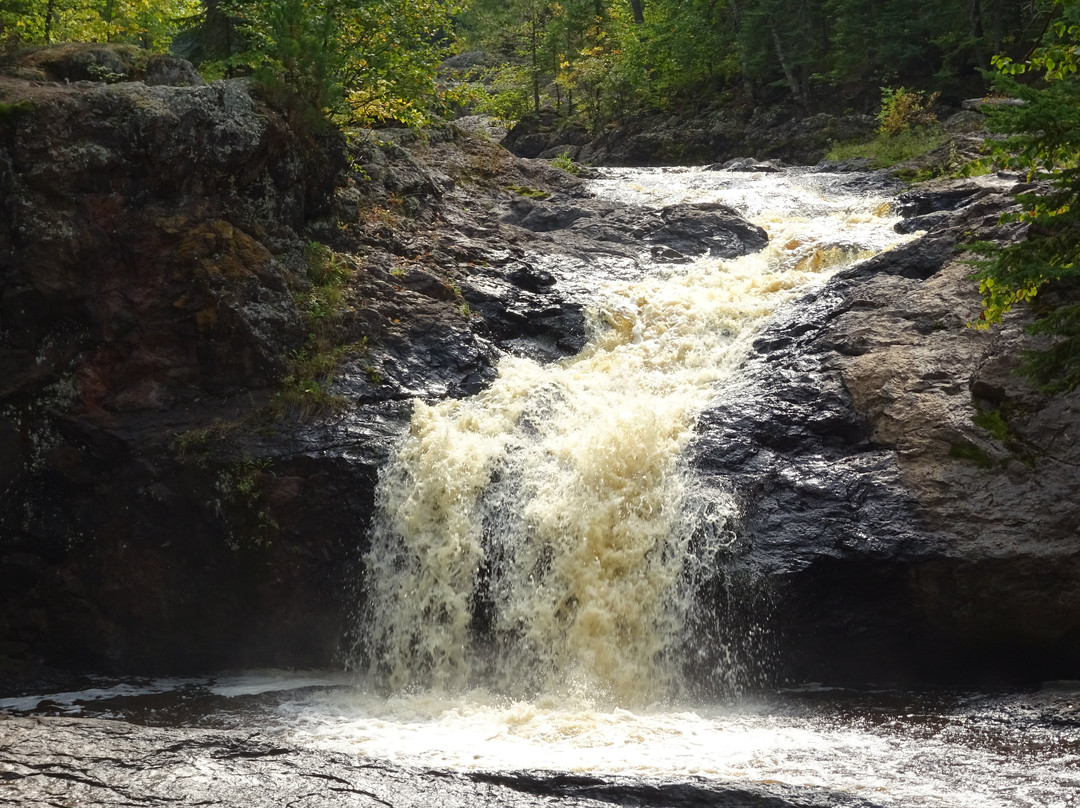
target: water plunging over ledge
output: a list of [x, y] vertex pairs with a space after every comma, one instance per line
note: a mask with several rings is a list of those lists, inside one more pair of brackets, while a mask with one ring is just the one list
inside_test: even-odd
[[[1080, 683], [1062, 682], [1023, 692], [844, 690], [810, 685], [734, 698], [741, 672], [720, 665], [709, 669], [721, 698], [706, 700], [686, 680], [686, 659], [697, 647], [698, 590], [711, 573], [709, 560], [727, 542], [738, 493], [702, 504], [683, 458], [702, 408], [739, 385], [739, 366], [767, 318], [851, 263], [899, 243], [887, 199], [858, 193], [860, 178], [789, 170], [779, 174], [627, 169], [606, 171], [592, 186], [597, 194], [633, 205], [723, 201], [770, 231], [770, 247], [745, 258], [662, 265], [611, 259], [558, 280], [591, 304], [593, 336], [581, 355], [546, 366], [518, 357], [505, 357], [492, 388], [470, 399], [417, 405], [412, 428], [382, 479], [383, 514], [367, 562], [368, 595], [360, 623], [373, 650], [361, 676], [267, 672], [168, 681], [101, 682], [90, 689], [0, 701], [0, 712], [108, 717], [159, 726], [220, 728], [273, 741], [268, 757], [286, 761], [279, 780], [260, 779], [259, 790], [300, 779], [286, 751], [346, 754], [349, 765], [303, 783], [331, 782], [343, 801], [357, 761], [391, 761], [409, 774], [353, 793], [389, 805], [483, 805], [483, 797], [412, 800], [393, 790], [408, 777], [437, 781], [433, 772], [499, 772], [539, 783], [522, 801], [491, 800], [499, 805], [562, 804], [556, 772], [642, 785], [688, 781], [701, 790], [695, 801], [666, 799], [661, 791], [616, 800], [585, 794], [572, 805], [641, 804], [852, 806], [890, 808], [1070, 808], [1080, 790]], [[181, 784], [167, 799], [245, 753], [227, 749], [220, 755], [204, 754], [178, 774], [162, 763], [162, 777]], [[729, 804], [716, 788], [742, 787], [750, 797]], [[110, 753], [94, 747], [84, 754], [105, 767]], [[150, 739], [147, 745], [171, 750], [183, 744]], [[119, 783], [137, 776], [125, 758]]]
[[[738, 384], [738, 367], [768, 314], [828, 279], [836, 271], [908, 238], [895, 233], [888, 199], [826, 189], [837, 177], [801, 171], [761, 174], [690, 170], [611, 170], [592, 185], [597, 196], [636, 205], [725, 202], [767, 230], [771, 241], [765, 250], [728, 261], [706, 256], [679, 266], [643, 262], [632, 280], [597, 265], [568, 284], [590, 287], [591, 338], [580, 355], [549, 365], [507, 355], [491, 388], [470, 399], [416, 404], [410, 433], [382, 474], [372, 548], [366, 558], [367, 601], [361, 632], [372, 650], [371, 672], [395, 691], [416, 687], [455, 691], [478, 685], [515, 698], [585, 697], [622, 708], [675, 699], [683, 689], [682, 667], [695, 638], [687, 635], [688, 621], [718, 550], [729, 540], [736, 499], [700, 503], [692, 497], [694, 481], [679, 460], [702, 408], [726, 386]], [[715, 671], [730, 688], [737, 671]]]

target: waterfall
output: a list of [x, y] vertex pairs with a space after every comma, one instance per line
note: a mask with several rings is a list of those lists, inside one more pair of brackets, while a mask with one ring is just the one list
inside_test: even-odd
[[473, 398], [415, 405], [410, 430], [381, 475], [371, 548], [365, 559], [366, 605], [363, 619], [373, 674], [394, 690], [417, 688], [454, 691], [481, 685], [520, 699], [546, 694], [589, 694], [615, 704], [638, 705], [673, 699], [681, 693], [684, 649], [695, 643], [687, 628], [700, 600], [695, 595], [737, 517], [736, 496], [703, 504], [692, 496], [694, 480], [680, 459], [705, 404], [738, 381], [738, 368], [768, 315], [826, 280], [836, 271], [904, 239], [890, 230], [894, 220], [886, 199], [825, 190], [829, 176], [791, 169], [778, 175], [685, 171], [613, 170], [592, 185], [596, 194], [636, 205], [724, 201], [769, 232], [770, 244], [764, 251], [728, 261], [705, 257], [679, 267], [647, 265], [635, 280], [598, 280], [592, 293], [589, 343], [579, 355], [547, 365], [512, 355], [502, 358], [494, 384]]

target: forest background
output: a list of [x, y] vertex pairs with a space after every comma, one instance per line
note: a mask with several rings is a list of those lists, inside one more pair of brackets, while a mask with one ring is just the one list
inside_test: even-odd
[[[597, 130], [646, 110], [694, 111], [716, 105], [749, 106], [789, 103], [807, 112], [866, 112], [878, 108], [884, 89], [912, 88], [950, 103], [985, 93], [993, 58], [1001, 55], [1022, 63], [1046, 37], [1068, 4], [1047, 0], [89, 0], [87, 0], [0, 0], [0, 40], [22, 44], [88, 41], [129, 43], [187, 58], [209, 77], [255, 73], [269, 83], [277, 81], [302, 103], [324, 110], [344, 121], [398, 120], [417, 124], [430, 114], [463, 105], [513, 121], [546, 105]], [[441, 81], [438, 67], [454, 51], [484, 52], [467, 70], [468, 83]]]
[[[1030, 358], [1029, 371], [1050, 391], [1080, 386], [1080, 167], [1080, 0], [518, 0], [0, 0], [0, 44], [7, 50], [67, 41], [125, 43], [190, 59], [207, 78], [250, 75], [266, 96], [293, 117], [313, 125], [364, 126], [392, 120], [419, 127], [435, 116], [485, 112], [511, 122], [546, 107], [596, 133], [647, 112], [691, 116], [712, 108], [749, 110], [782, 105], [793, 114], [877, 112], [881, 135], [933, 128], [933, 105], [959, 106], [961, 99], [994, 94], [1022, 99], [1022, 104], [1001, 105], [990, 116], [990, 128], [1009, 137], [991, 142], [996, 165], [1018, 169], [1042, 184], [1018, 197], [1029, 238], [1015, 245], [975, 245], [982, 255], [975, 274], [984, 296], [983, 326], [995, 323], [1016, 303], [1027, 302], [1036, 309], [1036, 328], [1051, 336], [1049, 350]], [[440, 69], [456, 53], [458, 70]], [[1055, 295], [1034, 298], [1049, 283]]]

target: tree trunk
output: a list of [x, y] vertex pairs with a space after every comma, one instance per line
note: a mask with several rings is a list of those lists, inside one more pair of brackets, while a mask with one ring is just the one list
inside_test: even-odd
[[754, 99], [756, 94], [750, 78], [750, 72], [745, 48], [741, 39], [742, 23], [742, 8], [739, 2], [732, 0], [730, 5], [735, 28], [734, 43], [739, 55], [740, 69], [744, 92], [748, 99]]
[[796, 103], [805, 107], [805, 101], [798, 81], [786, 59], [782, 46], [778, 31], [775, 26], [771, 26], [770, 28], [779, 62]]
[[630, 0], [631, 7], [634, 21], [636, 24], [640, 24], [644, 23], [644, 11], [643, 13], [644, 0]]
[[970, 33], [974, 46], [977, 60], [981, 69], [989, 71], [990, 63], [987, 54], [981, 4], [981, 0], [969, 0], [969, 11]]
[[46, 45], [51, 44], [52, 23], [55, 12], [55, 0], [48, 0], [45, 11], [44, 30], [44, 39]]
[[532, 83], [534, 107], [536, 114], [540, 113], [539, 76], [539, 66], [537, 62], [538, 39], [537, 22], [534, 17], [531, 21], [531, 39], [530, 43], [532, 70]]

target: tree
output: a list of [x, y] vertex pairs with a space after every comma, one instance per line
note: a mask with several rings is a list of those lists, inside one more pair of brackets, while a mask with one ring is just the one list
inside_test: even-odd
[[167, 50], [174, 34], [190, 22], [199, 12], [199, 0], [0, 0], [0, 34], [26, 44], [48, 44], [72, 41], [88, 41], [129, 43], [160, 51]]
[[250, 66], [262, 87], [290, 114], [305, 117], [328, 115], [342, 125], [393, 119], [413, 126], [425, 122], [437, 98], [436, 71], [447, 51], [451, 17], [458, 7], [450, 0], [219, 0], [218, 4], [226, 15], [238, 21], [237, 28], [246, 45], [242, 52], [228, 57], [229, 64]]
[[[1080, 138], [1080, 0], [1054, 0], [1057, 14], [1046, 40], [1025, 62], [1015, 62], [1006, 56], [994, 59], [999, 71], [997, 87], [1024, 102], [1018, 105], [1002, 105], [990, 110], [990, 126], [1009, 137], [993, 145], [996, 155], [1008, 164], [1026, 171], [1030, 177], [1039, 179], [1042, 187], [1016, 195], [1022, 211], [1003, 218], [1027, 225], [1026, 238], [1004, 247], [983, 243], [973, 247], [984, 256], [975, 275], [984, 297], [979, 328], [999, 323], [1017, 302], [1028, 301], [1037, 315], [1030, 331], [1051, 336], [1050, 348], [1028, 353], [1024, 366], [1028, 374], [1049, 391], [1070, 390], [1080, 385]], [[1033, 87], [1019, 82], [1016, 76], [1038, 76], [1043, 83]], [[1054, 299], [1045, 302], [1035, 297], [1053, 291]]]

